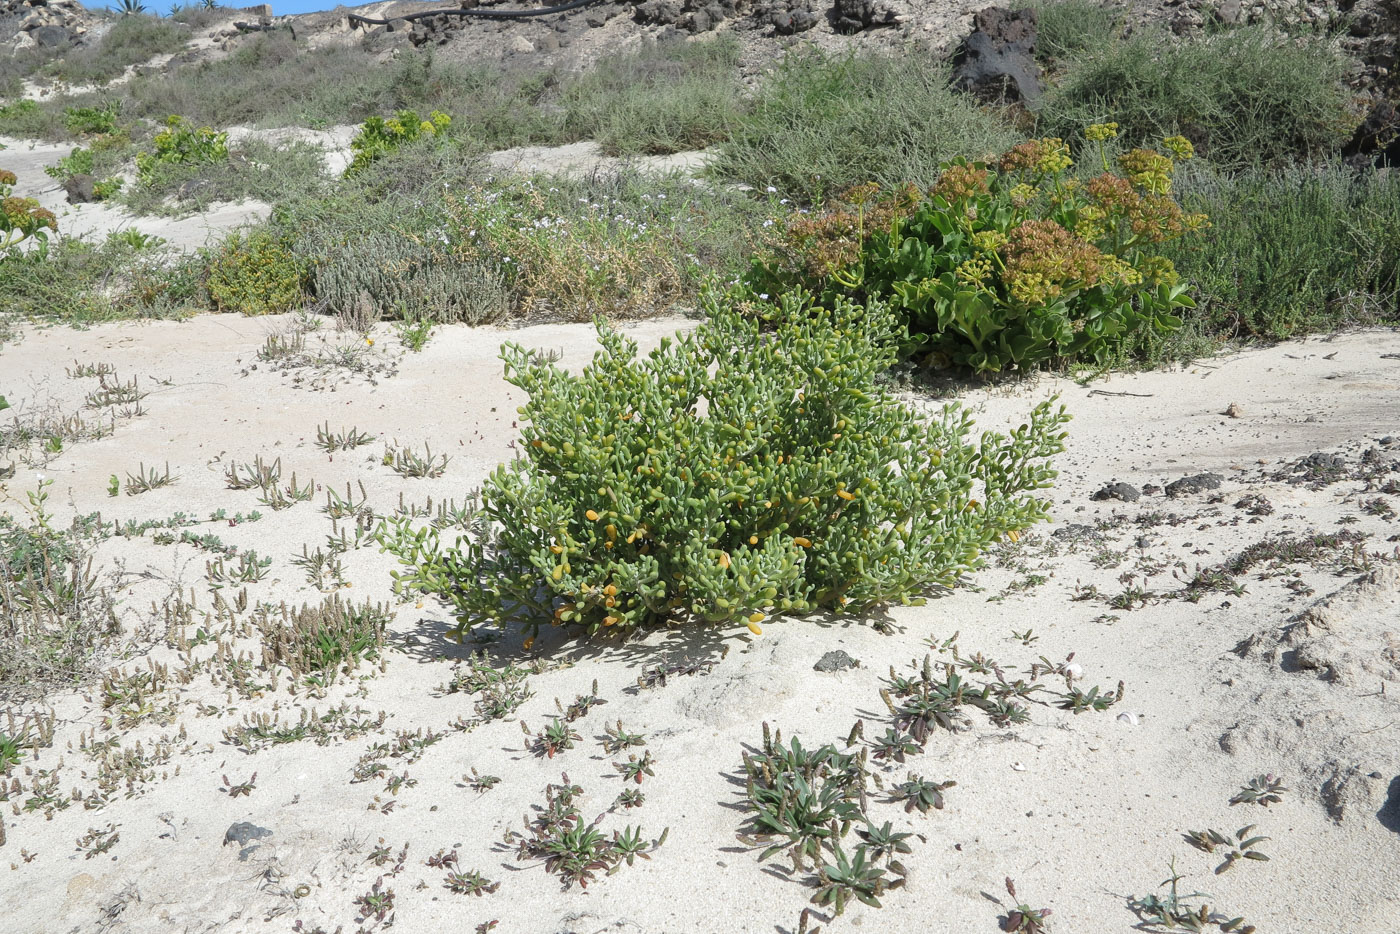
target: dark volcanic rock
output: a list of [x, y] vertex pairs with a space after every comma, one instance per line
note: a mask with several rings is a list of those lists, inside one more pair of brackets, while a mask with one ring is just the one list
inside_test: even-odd
[[1092, 495], [1091, 500], [1098, 501], [1117, 500], [1125, 502], [1137, 502], [1141, 496], [1140, 491], [1132, 485], [1120, 482], [1116, 482], [1107, 485]]
[[272, 836], [272, 830], [245, 821], [232, 824], [226, 832], [223, 843], [226, 846], [232, 844], [239, 846], [240, 850], [238, 858], [242, 861], [246, 860], [250, 854], [260, 846], [259, 840]]
[[1400, 167], [1400, 110], [1393, 101], [1381, 100], [1375, 103], [1355, 131], [1351, 139], [1343, 148], [1343, 155], [1349, 164], [1359, 167], [1370, 165]]
[[1038, 18], [1035, 9], [1008, 10], [1000, 7], [989, 7], [977, 12], [973, 30], [954, 57], [953, 86], [988, 100], [1014, 100], [1035, 101], [1041, 95], [1040, 70], [1034, 58]]
[[96, 179], [90, 174], [77, 174], [66, 179], [63, 183], [63, 187], [66, 193], [68, 202], [72, 204], [88, 203], [96, 200], [95, 189]]
[[1166, 485], [1164, 492], [1169, 497], [1185, 496], [1220, 488], [1224, 478], [1220, 475], [1213, 473], [1204, 473], [1174, 481]]
[[835, 0], [830, 16], [833, 28], [842, 33], [854, 33], [870, 28], [895, 25], [899, 19], [895, 11], [877, 0]]
[[832, 672], [859, 667], [860, 662], [841, 649], [826, 652], [814, 666], [814, 670], [820, 672]]
[[65, 48], [73, 42], [73, 34], [66, 27], [55, 25], [43, 25], [31, 31], [30, 35], [41, 48]]

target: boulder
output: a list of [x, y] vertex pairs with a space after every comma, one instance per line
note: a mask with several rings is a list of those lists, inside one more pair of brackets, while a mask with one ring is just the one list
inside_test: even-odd
[[1381, 99], [1374, 104], [1343, 149], [1343, 155], [1349, 164], [1359, 167], [1370, 165], [1395, 167], [1400, 165], [1400, 110], [1394, 102]]
[[896, 25], [900, 19], [895, 11], [878, 0], [835, 0], [831, 15], [832, 24], [838, 33], [853, 33], [872, 28]]
[[30, 31], [30, 35], [40, 48], [64, 48], [71, 44], [74, 38], [72, 32], [64, 26], [56, 25], [43, 25]]
[[954, 56], [953, 86], [987, 100], [1016, 100], [1032, 102], [1038, 99], [1042, 91], [1039, 66], [1034, 57], [1037, 34], [1038, 15], [1034, 9], [1011, 10], [999, 7], [988, 7], [978, 12], [974, 19], [974, 29]]
[[96, 201], [95, 188], [96, 179], [91, 174], [78, 174], [65, 179], [62, 186], [66, 193], [69, 204], [89, 203]]

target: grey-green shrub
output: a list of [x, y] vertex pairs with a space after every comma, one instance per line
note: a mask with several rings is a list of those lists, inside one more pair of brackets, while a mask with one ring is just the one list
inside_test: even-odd
[[1347, 61], [1327, 41], [1290, 39], [1260, 28], [1250, 27], [1188, 40], [1175, 40], [1151, 31], [1088, 52], [1070, 65], [1062, 80], [1048, 88], [1037, 113], [1040, 134], [1070, 139], [1091, 123], [1117, 122], [1124, 146], [1139, 146], [1179, 133], [1192, 141], [1199, 155], [1223, 167], [1284, 163], [1334, 153], [1349, 136], [1354, 122], [1348, 92], [1342, 82]]
[[1197, 284], [1198, 307], [1186, 320], [1204, 334], [1218, 337], [1276, 339], [1356, 324], [1400, 322], [1400, 175], [1353, 170], [1336, 164], [1276, 171], [1256, 170], [1233, 175], [1185, 173], [1179, 187], [1179, 198], [1188, 210], [1208, 212], [1212, 225], [1196, 243], [1175, 245], [1167, 250], [1181, 274]]
[[390, 230], [356, 238], [328, 251], [312, 269], [312, 289], [317, 298], [323, 301], [328, 312], [343, 315], [477, 325], [501, 319], [509, 309], [509, 294], [501, 270], [484, 263], [460, 260], [441, 248]]
[[741, 103], [742, 88], [739, 82], [739, 43], [730, 37], [691, 42], [669, 41], [647, 44], [639, 51], [605, 58], [561, 89], [560, 97], [565, 113], [565, 128], [570, 135], [597, 140], [608, 154], [662, 154], [702, 149], [726, 138]]
[[717, 176], [757, 187], [773, 186], [781, 193], [807, 201], [871, 180], [891, 189], [907, 183], [928, 187], [937, 179], [939, 163], [960, 155], [975, 159], [1005, 149], [1016, 141], [1016, 133], [967, 97], [950, 91], [948, 67], [931, 56], [912, 51], [899, 55], [867, 53], [842, 58], [808, 49], [790, 54], [776, 70], [761, 81], [744, 114], [735, 123], [729, 142], [722, 145], [714, 171]]
[[666, 620], [753, 628], [768, 614], [863, 612], [892, 603], [916, 601], [932, 587], [953, 587], [991, 544], [1044, 519], [1049, 505], [1035, 494], [1055, 476], [1049, 459], [1063, 449], [1065, 413], [1043, 403], [1009, 437], [989, 432], [972, 441], [970, 415], [955, 405], [928, 419], [876, 383], [893, 361], [894, 318], [882, 305], [814, 307], [805, 295], [784, 295], [776, 329], [767, 331], [712, 292], [706, 322], [640, 358], [635, 343], [599, 321], [601, 352], [576, 376], [520, 345], [504, 345], [506, 378], [530, 397], [521, 408], [520, 458], [499, 468], [485, 481], [472, 533], [449, 544], [437, 529], [386, 519], [378, 539], [404, 566], [398, 585], [438, 595], [452, 606], [459, 636], [479, 622], [524, 625], [531, 633], [552, 622], [606, 635]]
[[101, 84], [120, 76], [127, 67], [144, 63], [156, 56], [180, 51], [191, 36], [189, 28], [171, 20], [149, 15], [125, 15], [117, 18], [93, 45], [71, 49], [45, 69], [48, 73], [74, 84]]
[[1092, 0], [1033, 0], [1014, 4], [1015, 9], [1029, 8], [1037, 12], [1036, 57], [1051, 63], [1061, 63], [1075, 56], [1104, 47], [1116, 40], [1121, 29], [1121, 11]]

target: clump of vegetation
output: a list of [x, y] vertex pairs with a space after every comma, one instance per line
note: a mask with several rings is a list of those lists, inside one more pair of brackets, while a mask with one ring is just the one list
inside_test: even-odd
[[278, 314], [295, 309], [303, 303], [305, 275], [300, 263], [283, 238], [265, 228], [258, 228], [244, 233], [234, 232], [211, 255], [207, 269], [205, 286], [215, 309], [250, 315]]
[[26, 523], [0, 513], [0, 688], [11, 691], [72, 682], [88, 674], [95, 656], [121, 632], [114, 601], [93, 570], [88, 555], [90, 538], [81, 524], [67, 530], [56, 529], [46, 508], [50, 481], [43, 481], [37, 490], [29, 494], [30, 520]]
[[521, 406], [523, 458], [494, 472], [482, 490], [481, 532], [443, 549], [437, 530], [415, 531], [409, 518], [385, 520], [377, 536], [407, 570], [397, 575], [398, 585], [438, 595], [453, 604], [460, 635], [477, 622], [569, 625], [594, 635], [679, 617], [711, 624], [757, 625], [768, 613], [855, 612], [891, 603], [916, 601], [930, 587], [954, 585], [989, 545], [1042, 519], [1048, 506], [1034, 494], [1055, 476], [1048, 460], [1062, 449], [1066, 415], [1044, 402], [1009, 437], [992, 432], [972, 443], [970, 415], [953, 405], [929, 422], [875, 384], [894, 356], [892, 315], [883, 304], [818, 306], [802, 295], [787, 295], [769, 311], [778, 324], [772, 333], [713, 294], [706, 323], [638, 360], [636, 344], [599, 322], [600, 352], [586, 371], [574, 376], [516, 344], [503, 348], [507, 379], [531, 397]]
[[871, 180], [891, 189], [909, 183], [922, 187], [935, 182], [941, 164], [960, 155], [976, 159], [1005, 149], [1015, 141], [1012, 129], [950, 89], [948, 68], [918, 53], [885, 56], [874, 52], [839, 59], [811, 50], [787, 55], [777, 70], [760, 83], [746, 111], [735, 120], [729, 141], [721, 146], [714, 173], [759, 188], [773, 186], [782, 194], [807, 202], [820, 202], [824, 196]]
[[45, 251], [48, 231], [57, 231], [56, 219], [52, 212], [44, 208], [34, 199], [11, 196], [12, 189], [18, 179], [10, 170], [0, 169], [0, 257], [27, 239], [33, 239], [39, 244], [41, 257]]
[[1212, 225], [1200, 236], [1164, 245], [1164, 253], [1195, 286], [1199, 306], [1188, 319], [1185, 337], [1196, 336], [1196, 342], [1183, 348], [1188, 353], [1202, 351], [1200, 336], [1222, 339], [1282, 339], [1336, 327], [1400, 321], [1400, 178], [1394, 173], [1361, 173], [1331, 164], [1282, 170], [1249, 170], [1228, 175], [1207, 169], [1182, 175], [1179, 198], [1188, 211], [1208, 213]]
[[1085, 360], [1105, 366], [1133, 340], [1148, 340], [1181, 327], [1180, 309], [1195, 305], [1170, 261], [1157, 254], [1162, 245], [1205, 226], [1205, 216], [1185, 213], [1170, 195], [1175, 158], [1190, 158], [1192, 146], [1179, 136], [1165, 141], [1169, 154], [1137, 148], [1117, 158], [1120, 175], [1112, 172], [1103, 146], [1118, 130], [1111, 124], [1089, 127], [1088, 136], [1100, 144], [1101, 174], [1082, 184], [1067, 175], [1073, 164], [1067, 144], [1052, 138], [1024, 142], [1003, 154], [994, 165], [959, 160], [946, 164], [938, 183], [926, 195], [911, 187], [882, 195], [876, 185], [865, 185], [844, 194], [842, 204], [817, 215], [795, 214], [769, 254], [758, 259], [745, 281], [747, 296], [808, 288], [829, 302], [839, 298], [888, 301], [901, 319], [903, 357], [929, 355], [983, 373], [1031, 369], [1049, 362]]
[[190, 166], [216, 163], [226, 160], [228, 156], [227, 132], [218, 132], [207, 126], [197, 127], [177, 114], [167, 118], [165, 127], [152, 138], [153, 151], [137, 153], [136, 164], [139, 179], [142, 185], [152, 185], [162, 169], [172, 166]]
[[[23, 139], [47, 139], [68, 136], [61, 115], [43, 107], [36, 101], [28, 99], [21, 99], [5, 104], [0, 104], [0, 134]], [[14, 93], [19, 94], [19, 88]]]
[[95, 44], [71, 50], [45, 67], [43, 71], [47, 74], [73, 84], [103, 84], [119, 76], [129, 67], [147, 62], [157, 55], [175, 53], [183, 48], [190, 35], [187, 27], [156, 15], [147, 15], [141, 10], [118, 18]]
[[582, 821], [582, 814], [575, 802], [582, 793], [582, 788], [569, 782], [566, 774], [562, 783], [546, 786], [546, 804], [533, 806], [536, 816], [528, 822], [524, 832], [509, 831], [504, 842], [518, 846], [517, 858], [543, 860], [546, 870], [558, 876], [566, 889], [577, 883], [582, 889], [595, 880], [599, 871], [612, 876], [624, 866], [633, 866], [637, 858], [650, 859], [650, 854], [665, 842], [669, 827], [655, 840], [644, 840], [639, 827], [629, 826], [622, 831], [613, 831], [611, 838], [597, 828], [602, 816], [587, 824]]
[[[843, 913], [848, 900], [855, 899], [878, 909], [881, 895], [902, 885], [906, 870], [894, 854], [910, 852], [906, 834], [891, 833], [888, 823], [880, 829], [869, 823], [867, 808], [867, 773], [863, 754], [839, 752], [832, 743], [808, 750], [795, 736], [785, 745], [780, 730], [775, 736], [764, 722], [762, 750], [743, 754], [747, 807], [751, 812], [749, 832], [740, 836], [741, 843], [764, 847], [759, 861], [786, 850], [797, 872], [811, 867], [816, 875], [817, 891], [811, 900], [818, 905], [832, 904], [837, 914]], [[856, 824], [866, 824], [862, 842], [849, 857], [840, 842]]]
[[564, 125], [569, 134], [596, 140], [608, 154], [663, 154], [702, 149], [728, 138], [731, 123], [737, 119], [743, 92], [738, 80], [740, 45], [735, 39], [725, 37], [699, 42], [673, 41], [648, 44], [636, 52], [602, 58], [587, 72], [560, 88], [559, 97], [565, 113]]
[[304, 605], [296, 611], [286, 606], [260, 609], [253, 622], [262, 634], [264, 665], [284, 664], [296, 678], [313, 677], [333, 680], [338, 671], [348, 673], [363, 661], [377, 659], [384, 644], [386, 627], [392, 615], [383, 605], [368, 603], [358, 606], [334, 596], [315, 606]]
[[1016, 9], [1029, 8], [1037, 13], [1035, 55], [1052, 66], [1063, 65], [1084, 54], [1106, 47], [1116, 40], [1121, 29], [1121, 22], [1111, 9], [1094, 0], [1035, 0], [1027, 2], [1013, 4]]
[[434, 111], [424, 120], [415, 111], [405, 109], [388, 118], [373, 116], [368, 119], [351, 142], [351, 149], [354, 155], [345, 172], [346, 176], [352, 176], [361, 172], [385, 154], [402, 146], [424, 138], [433, 138], [445, 131], [452, 121], [446, 113]]
[[1078, 127], [1101, 122], [1117, 122], [1127, 146], [1145, 146], [1164, 136], [1179, 134], [1191, 140], [1203, 157], [1224, 168], [1283, 163], [1332, 154], [1348, 139], [1356, 121], [1344, 83], [1346, 59], [1323, 38], [1307, 41], [1281, 36], [1266, 27], [1247, 27], [1193, 39], [1169, 40], [1148, 30], [1120, 42], [1098, 43], [1076, 60], [1060, 81], [1047, 89], [1038, 112], [1039, 131], [1068, 138]]

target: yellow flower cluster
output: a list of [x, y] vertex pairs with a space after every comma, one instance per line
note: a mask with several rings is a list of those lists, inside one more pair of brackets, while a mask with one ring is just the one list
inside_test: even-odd
[[1088, 141], [1097, 142], [1103, 142], [1109, 139], [1116, 138], [1118, 134], [1119, 125], [1115, 122], [1090, 125], [1085, 130], [1085, 136]]
[[991, 276], [993, 269], [990, 261], [982, 257], [974, 257], [959, 264], [956, 269], [956, 276], [961, 281], [981, 286]]
[[1010, 296], [1018, 303], [1029, 306], [1046, 304], [1060, 296], [1062, 290], [1040, 273], [1027, 273], [1012, 277], [1009, 281]]
[[1096, 241], [1107, 233], [1107, 229], [1104, 224], [1107, 218], [1107, 212], [1100, 207], [1091, 204], [1080, 208], [1074, 230], [1076, 234], [1087, 241]]
[[1118, 157], [1118, 163], [1133, 185], [1140, 189], [1160, 195], [1165, 195], [1171, 191], [1171, 175], [1175, 165], [1171, 158], [1152, 150], [1136, 148]]
[[1133, 286], [1141, 284], [1143, 280], [1143, 276], [1141, 272], [1126, 260], [1116, 255], [1106, 254], [1103, 261], [1103, 278], [1124, 286]]
[[1060, 138], [1042, 138], [1021, 143], [1006, 152], [1001, 158], [998, 168], [1003, 172], [1033, 172], [1044, 175], [1060, 173], [1072, 166], [1073, 162], [1068, 145]]
[[1006, 277], [1013, 299], [1028, 304], [1037, 304], [1057, 299], [1067, 291], [1092, 286], [1100, 280], [1104, 266], [1104, 254], [1094, 246], [1052, 220], [1027, 220], [1011, 231], [1007, 248]]
[[981, 252], [987, 253], [994, 252], [1007, 243], [1007, 236], [998, 230], [986, 230], [975, 233], [972, 237], [972, 242], [975, 249]]
[[988, 193], [988, 173], [986, 169], [979, 166], [954, 163], [946, 167], [930, 193], [935, 197], [940, 197], [951, 204], [956, 201]]
[[1150, 283], [1154, 285], [1174, 285], [1178, 280], [1178, 274], [1171, 260], [1161, 256], [1148, 256], [1142, 258], [1139, 263], [1142, 276]]
[[1178, 160], [1185, 161], [1194, 157], [1194, 147], [1184, 136], [1177, 136], [1167, 137], [1163, 140], [1163, 144]]

